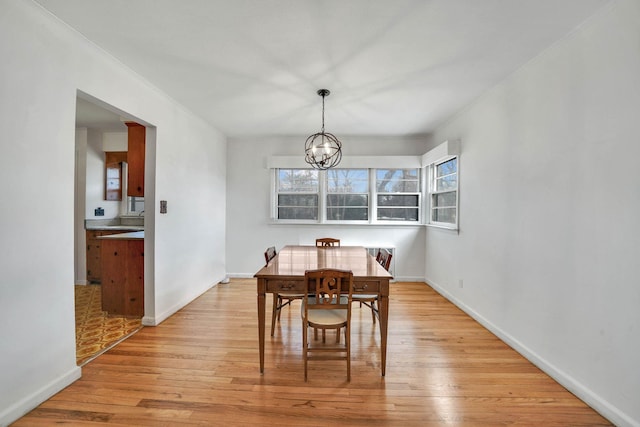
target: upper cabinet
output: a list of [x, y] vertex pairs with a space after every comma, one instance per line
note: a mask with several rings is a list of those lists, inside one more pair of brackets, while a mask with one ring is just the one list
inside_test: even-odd
[[127, 152], [105, 152], [105, 200], [122, 200], [122, 166], [123, 162], [127, 162]]
[[146, 128], [138, 123], [132, 122], [126, 122], [128, 129], [128, 151], [127, 155], [128, 169], [128, 187], [127, 196], [144, 197], [144, 184], [145, 162], [145, 148]]

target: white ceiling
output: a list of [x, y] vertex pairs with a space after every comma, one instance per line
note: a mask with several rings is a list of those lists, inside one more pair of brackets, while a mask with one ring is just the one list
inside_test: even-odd
[[558, 40], [565, 37], [610, 0], [172, 0], [35, 0], [55, 15], [227, 135], [305, 135], [318, 131], [321, 123], [321, 99], [315, 92], [320, 88], [329, 88], [332, 94], [326, 99], [326, 130], [337, 135], [406, 135], [427, 133]]
[[104, 131], [118, 131], [123, 132], [127, 131], [127, 127], [119, 115], [99, 106], [92, 102], [81, 98], [77, 98], [76, 109], [76, 126], [97, 129]]

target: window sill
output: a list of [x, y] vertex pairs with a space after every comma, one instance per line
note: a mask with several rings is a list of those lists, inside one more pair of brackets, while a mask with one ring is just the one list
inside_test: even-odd
[[452, 231], [459, 232], [459, 228], [457, 226], [453, 225], [450, 226], [438, 224], [428, 223], [425, 224], [425, 226], [428, 227], [446, 230]]
[[422, 223], [412, 222], [378, 222], [374, 223], [364, 222], [323, 222], [325, 223], [318, 222], [296, 221], [278, 221], [272, 220], [268, 222], [269, 225], [284, 226], [321, 226], [325, 227], [329, 226], [344, 227], [421, 227], [426, 225]]

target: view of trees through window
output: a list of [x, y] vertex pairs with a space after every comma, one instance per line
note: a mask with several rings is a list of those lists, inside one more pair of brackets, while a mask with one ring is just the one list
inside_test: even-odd
[[419, 219], [420, 190], [418, 169], [376, 169], [377, 210], [377, 220], [418, 221]]
[[347, 221], [358, 220], [364, 221], [368, 220], [369, 204], [369, 180], [368, 169], [331, 169], [327, 171], [327, 220]]
[[318, 198], [319, 188], [318, 171], [311, 169], [278, 169], [277, 192], [278, 219], [311, 220], [318, 220]]

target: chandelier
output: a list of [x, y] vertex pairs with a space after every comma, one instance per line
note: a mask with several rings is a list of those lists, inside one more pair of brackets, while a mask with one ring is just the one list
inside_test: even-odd
[[331, 92], [327, 89], [321, 89], [316, 92], [322, 97], [322, 125], [321, 132], [311, 135], [306, 139], [305, 146], [305, 161], [316, 169], [325, 170], [337, 166], [340, 162], [342, 157], [341, 146], [341, 142], [333, 134], [325, 132], [324, 119], [324, 100]]

